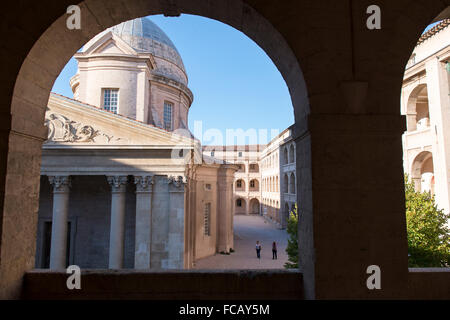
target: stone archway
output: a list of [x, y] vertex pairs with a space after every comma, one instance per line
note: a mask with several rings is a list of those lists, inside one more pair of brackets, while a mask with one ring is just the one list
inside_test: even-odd
[[[294, 139], [296, 143], [297, 177], [297, 202], [302, 213], [300, 224], [300, 262], [307, 298], [390, 297], [404, 297], [408, 281], [403, 193], [403, 177], [401, 173], [401, 139], [403, 120], [399, 115], [398, 104], [404, 66], [420, 34], [427, 24], [450, 5], [450, 0], [422, 0], [384, 3], [382, 30], [370, 31], [365, 26], [366, 1], [343, 2], [332, 6], [319, 1], [313, 5], [303, 1], [282, 3], [263, 2], [233, 1], [156, 0], [104, 1], [93, 0], [80, 3], [85, 24], [83, 30], [66, 33], [64, 12], [71, 3], [65, 0], [54, 2], [45, 0], [17, 8], [13, 2], [4, 5], [4, 26], [14, 26], [18, 19], [21, 27], [4, 33], [3, 85], [1, 100], [2, 123], [1, 144], [3, 155], [0, 170], [2, 200], [0, 263], [1, 297], [19, 297], [24, 272], [31, 269], [33, 264], [39, 173], [40, 146], [46, 134], [43, 124], [44, 109], [54, 80], [73, 53], [94, 35], [111, 26], [135, 17], [160, 13], [176, 15], [181, 12], [201, 15], [222, 21], [242, 31], [263, 48], [279, 69], [289, 87], [295, 110]], [[364, 268], [374, 261], [383, 267], [383, 291], [367, 291]], [[365, 185], [365, 202], [361, 201], [360, 185]], [[47, 14], [35, 16], [43, 7]], [[297, 62], [302, 62], [303, 76]], [[312, 114], [308, 116], [310, 98]], [[309, 86], [306, 94], [304, 77]], [[362, 156], [354, 156], [357, 150]]]
[[250, 206], [249, 208], [250, 212], [248, 213], [253, 214], [260, 214], [260, 204], [258, 199], [254, 198], [252, 199], [251, 199], [249, 204]]
[[236, 199], [235, 200], [235, 210], [234, 214], [247, 214], [247, 201], [243, 198], [238, 198]]
[[431, 185], [431, 180], [426, 174], [431, 174], [431, 178], [434, 174], [433, 163], [433, 156], [431, 152], [427, 151], [423, 151], [418, 154], [414, 159], [411, 168], [411, 178], [414, 183], [415, 188], [417, 192], [428, 191], [434, 191]]
[[429, 109], [427, 89], [427, 84], [419, 84], [412, 90], [408, 97], [408, 100], [406, 105], [407, 129], [408, 132], [419, 130], [428, 127], [430, 118], [429, 113]]

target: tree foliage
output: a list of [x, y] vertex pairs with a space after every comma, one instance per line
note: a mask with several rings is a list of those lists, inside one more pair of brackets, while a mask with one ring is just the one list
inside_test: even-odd
[[413, 184], [405, 175], [406, 216], [407, 222], [409, 261], [409, 267], [446, 267], [450, 266], [450, 232], [448, 224], [450, 219], [443, 211], [437, 208], [434, 197], [429, 192], [416, 192]]
[[298, 212], [297, 203], [294, 208], [289, 214], [289, 218], [287, 226], [287, 231], [289, 236], [288, 243], [286, 248], [286, 252], [288, 255], [288, 262], [285, 263], [284, 266], [287, 269], [298, 268]]

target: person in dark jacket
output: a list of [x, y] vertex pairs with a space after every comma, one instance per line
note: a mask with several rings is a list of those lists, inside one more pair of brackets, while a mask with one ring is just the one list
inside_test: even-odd
[[273, 259], [277, 259], [277, 246], [275, 240], [272, 245], [272, 247]]

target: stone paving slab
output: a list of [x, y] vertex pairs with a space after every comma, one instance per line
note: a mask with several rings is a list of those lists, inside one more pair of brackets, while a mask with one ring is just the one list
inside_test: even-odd
[[[229, 255], [217, 254], [213, 256], [198, 260], [194, 269], [284, 269], [283, 265], [287, 260], [287, 255], [285, 251], [287, 244], [288, 235], [286, 230], [281, 230], [273, 224], [267, 221], [261, 216], [234, 215], [234, 252]], [[272, 260], [272, 242], [277, 241], [278, 253], [278, 260]], [[261, 259], [257, 259], [255, 247], [257, 239], [262, 244]]]

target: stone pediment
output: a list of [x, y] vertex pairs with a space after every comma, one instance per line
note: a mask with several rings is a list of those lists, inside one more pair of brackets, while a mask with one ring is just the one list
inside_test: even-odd
[[66, 145], [72, 147], [76, 146], [91, 145], [105, 146], [112, 145], [121, 145], [136, 146], [148, 148], [171, 148], [175, 147], [192, 148], [196, 143], [194, 139], [180, 135], [116, 114], [109, 112], [94, 106], [88, 105], [72, 99], [57, 95], [52, 93], [49, 100], [45, 117], [45, 124], [48, 128], [48, 139], [44, 144], [48, 146], [53, 145]]
[[113, 54], [122, 54], [133, 55], [137, 56], [138, 54], [135, 50], [119, 37], [115, 36], [111, 31], [107, 32], [107, 33], [100, 35], [100, 37], [94, 39], [86, 44], [84, 48], [82, 53], [85, 57], [94, 54], [104, 54], [108, 53]]

